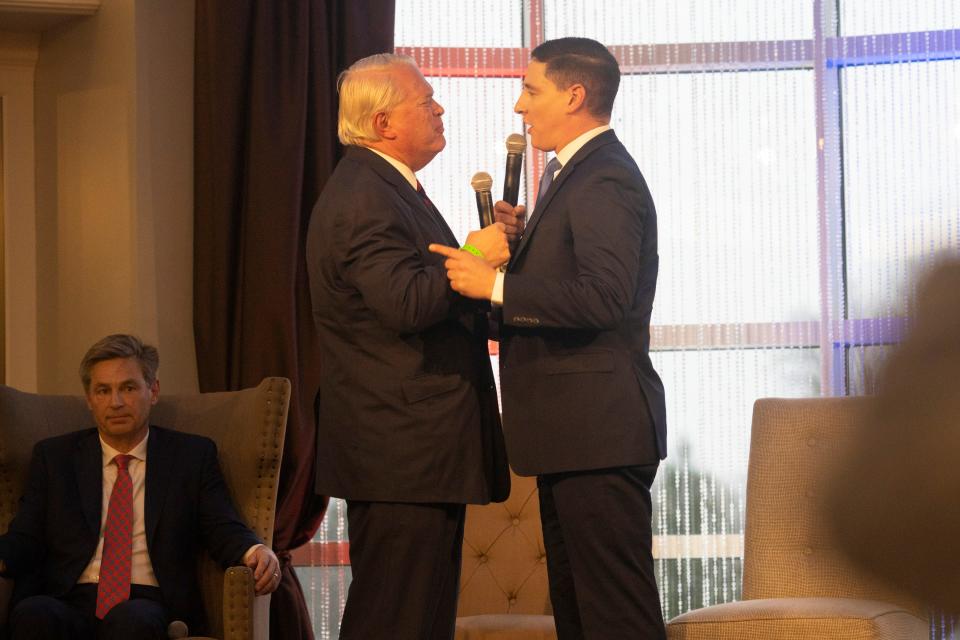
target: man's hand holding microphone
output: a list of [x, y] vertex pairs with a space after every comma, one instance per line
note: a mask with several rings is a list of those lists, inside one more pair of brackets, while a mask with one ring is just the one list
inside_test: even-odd
[[517, 204], [523, 153], [526, 147], [526, 140], [520, 134], [511, 134], [506, 143], [508, 153], [504, 186], [504, 199], [493, 204], [491, 194], [492, 180], [488, 173], [482, 172], [476, 173], [470, 183], [476, 194], [479, 219], [482, 229], [470, 233], [463, 248], [458, 249], [436, 244], [429, 245], [429, 250], [446, 257], [445, 266], [453, 290], [467, 297], [484, 300], [490, 300], [496, 283], [497, 269], [505, 266], [509, 260], [511, 248], [515, 249], [524, 231], [526, 215], [526, 206]]

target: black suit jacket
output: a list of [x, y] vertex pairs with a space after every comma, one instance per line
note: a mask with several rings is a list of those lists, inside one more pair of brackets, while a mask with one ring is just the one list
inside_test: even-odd
[[320, 338], [322, 380], [318, 396], [317, 493], [364, 501], [475, 503], [503, 500], [510, 492], [493, 376], [487, 348], [486, 304], [470, 301], [451, 291], [441, 257], [426, 250], [431, 242], [457, 247], [457, 240], [434, 207], [429, 207], [396, 169], [369, 149], [349, 146], [314, 207], [307, 238], [307, 256], [313, 311]]
[[[225, 568], [242, 562], [244, 552], [260, 541], [240, 519], [232, 504], [218, 464], [216, 445], [208, 438], [151, 426], [148, 441], [144, 501], [144, 515], [148, 550], [160, 590], [171, 617], [185, 621], [194, 633], [206, 625], [197, 578], [197, 560], [202, 548]], [[7, 533], [0, 537], [0, 556], [8, 566], [7, 574], [17, 580], [18, 597], [39, 593], [61, 597], [73, 587], [94, 554], [98, 543], [102, 513], [102, 452], [96, 428], [44, 440], [35, 445], [23, 497]], [[24, 592], [20, 585], [33, 585], [30, 591]]]
[[666, 425], [663, 386], [649, 358], [649, 327], [658, 269], [656, 214], [651, 195], [634, 161], [612, 130], [593, 138], [571, 158], [539, 201], [505, 275], [500, 357], [504, 428], [511, 464], [521, 475], [529, 475], [654, 463], [666, 456]]

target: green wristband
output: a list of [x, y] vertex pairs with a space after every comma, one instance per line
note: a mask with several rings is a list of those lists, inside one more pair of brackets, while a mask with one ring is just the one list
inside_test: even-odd
[[484, 259], [485, 257], [482, 251], [473, 245], [471, 244], [464, 244], [460, 249], [480, 258]]

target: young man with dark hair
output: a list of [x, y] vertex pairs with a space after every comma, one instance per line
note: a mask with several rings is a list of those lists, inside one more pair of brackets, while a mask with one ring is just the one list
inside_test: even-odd
[[608, 125], [620, 78], [617, 61], [601, 43], [582, 38], [565, 38], [544, 43], [533, 50], [515, 111], [522, 115], [534, 147], [557, 154], [547, 165], [533, 214], [524, 229], [523, 208], [497, 202], [496, 215], [518, 243], [506, 273], [499, 273], [467, 254], [434, 245], [430, 249], [447, 256], [448, 277], [455, 292], [502, 306], [500, 356], [504, 429], [510, 463], [520, 475], [537, 475], [553, 608], [559, 640], [643, 640], [665, 638], [652, 555], [650, 488], [666, 449], [664, 387], [649, 358], [649, 327], [658, 269], [656, 213], [652, 199], [637, 165]]

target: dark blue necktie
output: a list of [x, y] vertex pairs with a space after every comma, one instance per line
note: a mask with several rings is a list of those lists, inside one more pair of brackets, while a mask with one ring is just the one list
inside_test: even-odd
[[537, 197], [537, 204], [553, 182], [555, 174], [562, 168], [560, 161], [554, 156], [546, 165], [539, 185]]

